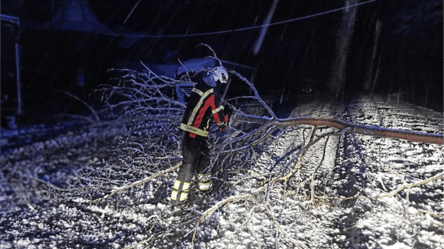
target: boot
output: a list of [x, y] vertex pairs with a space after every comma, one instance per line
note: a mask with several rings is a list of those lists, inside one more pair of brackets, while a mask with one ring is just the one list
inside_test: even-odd
[[171, 202], [173, 205], [177, 205], [185, 203], [188, 199], [188, 194], [190, 187], [190, 182], [183, 182], [179, 180], [175, 180], [173, 187], [172, 186]]
[[212, 185], [211, 174], [198, 174], [198, 181], [199, 189], [202, 191], [206, 191], [210, 190]]

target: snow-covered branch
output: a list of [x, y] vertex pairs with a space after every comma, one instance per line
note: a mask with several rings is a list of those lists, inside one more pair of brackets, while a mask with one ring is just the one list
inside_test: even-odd
[[348, 127], [351, 128], [344, 131], [347, 133], [354, 133], [378, 137], [384, 137], [401, 139], [413, 142], [433, 143], [442, 145], [444, 141], [443, 138], [443, 134], [436, 134], [424, 133], [401, 130], [396, 130], [375, 126], [368, 126], [344, 122], [331, 119], [303, 118], [291, 118], [283, 120], [266, 121], [262, 118], [258, 118], [251, 116], [240, 116], [239, 119], [246, 122], [261, 124], [267, 122], [271, 125], [274, 125], [278, 127], [283, 127], [303, 125], [324, 126], [337, 128], [342, 130]]

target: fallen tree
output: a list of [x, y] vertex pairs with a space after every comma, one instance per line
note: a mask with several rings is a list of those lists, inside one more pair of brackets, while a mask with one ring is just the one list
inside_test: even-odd
[[[284, 119], [277, 118], [273, 111], [261, 98], [252, 84], [246, 79], [232, 70], [231, 74], [236, 76], [251, 87], [255, 96], [245, 96], [236, 98], [254, 99], [260, 103], [267, 114], [261, 116], [244, 113], [228, 99], [226, 103], [231, 104], [236, 113], [234, 122], [238, 125], [244, 123], [260, 126], [247, 131], [231, 127], [236, 131], [225, 137], [214, 137], [210, 138], [213, 148], [213, 158], [212, 165], [232, 163], [236, 154], [243, 153], [248, 159], [254, 154], [253, 147], [258, 146], [265, 141], [273, 138], [273, 133], [289, 127], [305, 127], [310, 130], [309, 140], [282, 166], [279, 172], [271, 176], [249, 170], [251, 177], [262, 179], [262, 186], [255, 189], [250, 189], [248, 194], [231, 196], [216, 203], [203, 211], [196, 211], [199, 215], [186, 222], [196, 222], [190, 246], [194, 243], [199, 225], [201, 224], [217, 210], [228, 204], [256, 198], [260, 195], [268, 196], [270, 192], [286, 192], [289, 180], [296, 175], [301, 174], [301, 168], [305, 157], [310, 148], [322, 140], [326, 141], [325, 148], [329, 137], [338, 137], [348, 134], [359, 134], [376, 137], [381, 137], [405, 140], [412, 142], [443, 145], [443, 135], [390, 129], [376, 126], [369, 126], [331, 119], [299, 117]], [[132, 102], [121, 102], [117, 104], [107, 104], [111, 109], [121, 104], [137, 103], [137, 108], [125, 108], [126, 115], [120, 115], [120, 119], [129, 122], [133, 122], [138, 119], [147, 120], [158, 120], [163, 119], [178, 123], [183, 105], [175, 102], [173, 98], [169, 99], [160, 89], [164, 87], [171, 87], [181, 83], [173, 79], [161, 78], [162, 84], [156, 85], [155, 90], [149, 91], [162, 97], [151, 96], [145, 93], [145, 88], [150, 88], [159, 77], [147, 68], [147, 72], [143, 79], [134, 77], [134, 72], [126, 71], [130, 76], [124, 76], [120, 82], [126, 85], [124, 89], [113, 88], [113, 94], [119, 94], [125, 91], [125, 96], [132, 98]], [[299, 189], [303, 187], [307, 180], [311, 180], [309, 187], [311, 191], [308, 197], [303, 191], [306, 201], [300, 203], [304, 206], [331, 205], [333, 201], [356, 200], [363, 198], [376, 200], [393, 196], [405, 189], [409, 189], [442, 179], [442, 172], [424, 180], [415, 183], [401, 185], [397, 190], [389, 194], [366, 197], [359, 194], [352, 197], [341, 198], [316, 195], [314, 181], [319, 164], [310, 177], [302, 180], [300, 176], [292, 186], [297, 187], [295, 194], [299, 196]], [[268, 213], [276, 225], [277, 231], [282, 234], [298, 248], [307, 248], [304, 244], [292, 238], [279, 224], [267, 205], [267, 201], [255, 205], [252, 212], [261, 205]], [[104, 198], [95, 201], [102, 201], [120, 192], [142, 184], [147, 184], [153, 177], [132, 184], [115, 188], [112, 193]], [[173, 230], [168, 229], [152, 235], [146, 240], [134, 244], [127, 248], [134, 248], [142, 244], [150, 243]], [[153, 176], [163, 176], [165, 172], [171, 172], [177, 168], [178, 164]], [[157, 106], [150, 106], [146, 108], [141, 103], [149, 103], [145, 101], [151, 101]], [[134, 115], [135, 112], [146, 111], [147, 116]], [[317, 134], [319, 129], [328, 129], [327, 133]], [[159, 113], [166, 111], [175, 115], [163, 115]], [[144, 101], [137, 101], [141, 95], [145, 95]], [[138, 86], [134, 92], [131, 85]], [[159, 114], [150, 115], [151, 110]], [[431, 214], [439, 217], [443, 214]]]

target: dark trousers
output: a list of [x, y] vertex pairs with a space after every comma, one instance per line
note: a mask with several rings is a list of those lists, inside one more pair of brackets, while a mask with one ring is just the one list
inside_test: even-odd
[[183, 162], [179, 170], [178, 175], [176, 179], [182, 182], [191, 182], [192, 178], [195, 173], [199, 174], [204, 173], [210, 173], [209, 169], [206, 168], [210, 165], [209, 149], [206, 139], [192, 138], [190, 137], [188, 132], [186, 132], [182, 144], [182, 150]]

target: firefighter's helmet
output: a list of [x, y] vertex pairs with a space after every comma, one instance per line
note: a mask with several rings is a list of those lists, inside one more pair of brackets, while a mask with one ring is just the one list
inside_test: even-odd
[[220, 83], [225, 84], [228, 82], [228, 73], [226, 69], [222, 66], [218, 66], [210, 70], [209, 72], [211, 75], [211, 76], [215, 82], [220, 81]]

